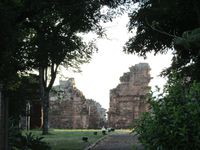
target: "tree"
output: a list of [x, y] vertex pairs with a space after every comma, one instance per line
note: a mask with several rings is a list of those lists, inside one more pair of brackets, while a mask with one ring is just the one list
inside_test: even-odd
[[24, 71], [26, 68], [24, 64], [23, 59], [21, 59], [20, 55], [16, 55], [18, 54], [16, 53], [21, 54], [17, 51], [18, 39], [20, 35], [19, 32], [20, 24], [17, 23], [18, 14], [20, 6], [18, 5], [16, 1], [0, 1], [0, 22], [1, 26], [0, 31], [0, 80], [0, 86], [2, 86], [2, 88], [0, 92], [2, 92], [0, 99], [0, 149], [8, 149], [8, 138], [7, 140], [8, 134], [8, 102], [9, 98], [5, 97], [5, 93], [7, 92], [9, 82], [12, 82], [17, 77], [17, 73], [20, 71]]
[[[105, 3], [104, 1], [89, 1], [83, 0], [78, 2], [73, 0], [69, 1], [54, 1], [46, 3], [47, 4], [42, 3], [41, 6], [34, 8], [38, 10], [36, 15], [32, 15], [26, 18], [22, 24], [22, 33], [24, 33], [24, 38], [21, 42], [20, 51], [24, 53], [26, 57], [27, 63], [39, 72], [40, 82], [40, 86], [41, 98], [43, 106], [43, 134], [48, 134], [48, 122], [49, 100], [49, 93], [55, 80], [58, 68], [61, 64], [67, 67], [73, 67], [77, 68], [81, 64], [88, 61], [91, 57], [91, 55], [95, 49], [92, 43], [88, 44], [84, 43], [78, 33], [94, 31], [100, 34], [102, 29], [99, 23], [101, 18], [108, 19], [102, 15], [100, 10]], [[115, 5], [110, 5], [113, 7]]]
[[[131, 38], [127, 44], [127, 52], [135, 52], [140, 55], [144, 55], [148, 52], [154, 51], [155, 53], [164, 51], [168, 48], [173, 48], [173, 40], [175, 36], [181, 36], [184, 31], [191, 30], [195, 28], [199, 27], [200, 23], [199, 20], [200, 16], [198, 16], [199, 7], [198, 10], [194, 9], [194, 6], [200, 6], [196, 0], [189, 1], [189, 0], [184, 1], [178, 0], [172, 1], [174, 0], [165, 1], [167, 0], [161, 0], [163, 1], [158, 0], [140, 1], [136, 0], [135, 2], [139, 2], [139, 8], [130, 14], [130, 18], [129, 31], [136, 27], [137, 31], [136, 36]], [[156, 29], [168, 34], [164, 34], [155, 30]], [[168, 36], [173, 34], [174, 36]]]
[[[180, 42], [178, 46], [177, 39], [186, 37], [186, 33], [196, 32], [200, 25], [200, 2], [197, 0], [183, 0], [185, 1], [177, 0], [134, 0], [133, 3], [138, 3], [138, 9], [134, 10], [130, 15], [129, 30], [137, 29], [136, 36], [130, 38], [126, 45], [125, 51], [128, 53], [136, 53], [141, 56], [145, 56], [149, 52], [160, 53], [164, 53], [170, 49], [173, 49], [173, 53], [174, 55], [172, 65], [169, 69], [164, 72], [165, 75], [170, 74], [171, 70], [175, 70], [184, 76], [190, 76], [196, 80], [200, 80], [199, 75], [199, 48], [195, 47], [185, 48], [184, 49], [180, 47]], [[195, 38], [200, 38], [196, 36]]]
[[166, 150], [173, 149], [183, 149], [187, 150], [194, 149], [199, 149], [200, 127], [199, 129], [200, 111], [200, 98], [199, 100], [200, 92], [200, 84], [195, 82], [191, 84], [186, 80], [182, 80], [178, 79], [176, 74], [173, 75], [175, 76], [171, 76], [165, 88], [165, 91], [162, 96], [154, 97], [150, 102], [151, 111], [144, 114], [138, 121], [135, 129], [139, 136], [139, 139], [145, 147], [147, 149], [153, 150], [156, 149], [162, 149]]
[[1, 71], [0, 78], [0, 82], [4, 84], [4, 85], [11, 80], [15, 76], [18, 71], [24, 71], [26, 68], [23, 60], [20, 53], [17, 48], [18, 46], [18, 42], [20, 35], [20, 25], [21, 24], [17, 23], [18, 13], [20, 6], [14, 1], [1, 1], [0, 4], [0, 22], [1, 26], [0, 31], [0, 40], [1, 38], [0, 47], [0, 73]]
[[[71, 31], [72, 33], [84, 31], [95, 30], [95, 25], [98, 25], [99, 18], [107, 18], [106, 16], [100, 15], [100, 8], [106, 5], [113, 8], [117, 6], [120, 2], [120, 0], [115, 1], [111, 0], [103, 0], [99, 1], [85, 0], [78, 1], [72, 0], [68, 1], [62, 0], [59, 1], [55, 0], [51, 1], [45, 0], [37, 1], [39, 0], [26, 0], [22, 1], [18, 0], [4, 0], [0, 2], [0, 22], [1, 26], [0, 31], [0, 40], [1, 38], [0, 47], [0, 83], [3, 83], [4, 91], [9, 83], [16, 79], [20, 72], [23, 72], [32, 68], [35, 68], [34, 61], [30, 61], [28, 55], [27, 51], [24, 51], [24, 40], [27, 39], [27, 35], [34, 35], [36, 31], [33, 27], [30, 21], [37, 20], [43, 21], [41, 18], [48, 18], [48, 14], [44, 12], [46, 11], [50, 13], [61, 17], [58, 23], [63, 21], [67, 28], [71, 27], [76, 30]], [[0, 115], [3, 117], [3, 120], [6, 120], [7, 116]], [[71, 39], [77, 37], [72, 34], [74, 36], [69, 36]], [[6, 106], [3, 106], [4, 110], [8, 110]], [[3, 146], [7, 144], [1, 143], [0, 145]], [[6, 128], [1, 130], [5, 130], [5, 134], [7, 132]], [[41, 33], [40, 38], [41, 36], [45, 33]], [[2, 142], [4, 141], [0, 136]], [[65, 18], [64, 21], [61, 19]], [[47, 16], [42, 16], [46, 14]], [[5, 124], [1, 126], [6, 126]], [[2, 100], [5, 101], [5, 98]]]

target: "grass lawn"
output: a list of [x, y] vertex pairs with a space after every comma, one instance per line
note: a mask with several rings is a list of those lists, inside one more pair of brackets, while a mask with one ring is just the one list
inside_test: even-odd
[[[35, 135], [44, 137], [44, 139], [43, 140], [49, 143], [52, 149], [53, 150], [82, 150], [91, 144], [95, 142], [100, 138], [103, 136], [101, 132], [101, 130], [82, 130], [74, 129], [76, 130], [64, 129], [50, 129], [49, 132], [51, 134], [45, 135], [41, 135], [42, 132], [38, 130], [33, 130], [29, 131], [31, 132]], [[88, 142], [86, 142], [82, 141], [82, 137], [84, 136], [88, 137]], [[93, 134], [95, 131], [99, 133], [96, 135]]]

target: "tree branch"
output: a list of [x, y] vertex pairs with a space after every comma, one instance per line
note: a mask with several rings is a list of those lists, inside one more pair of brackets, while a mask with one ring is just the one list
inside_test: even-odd
[[[47, 88], [47, 92], [48, 90], [49, 92], [52, 87], [56, 77], [57, 71], [59, 64], [56, 64], [52, 62], [51, 69], [51, 79]], [[54, 70], [54, 68], [55, 68], [55, 69]]]
[[148, 22], [147, 18], [145, 18], [145, 20], [148, 26], [152, 29], [160, 33], [174, 38], [178, 38], [178, 36], [170, 34], [164, 31], [160, 30], [153, 26]]
[[47, 67], [45, 70], [44, 68], [44, 80], [45, 88], [47, 85], [47, 81], [48, 77], [47, 70], [48, 72], [47, 68], [48, 69]]
[[44, 81], [44, 68], [40, 67], [39, 68], [39, 75], [40, 85], [41, 93], [40, 92], [42, 98], [44, 95], [45, 84]]

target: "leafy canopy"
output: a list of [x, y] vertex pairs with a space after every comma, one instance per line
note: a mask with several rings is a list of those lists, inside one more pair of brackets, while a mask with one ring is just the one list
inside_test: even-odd
[[[200, 4], [198, 1], [194, 1], [186, 0], [183, 1], [179, 0], [139, 0], [141, 1], [136, 0], [139, 4], [139, 8], [131, 13], [130, 16], [129, 31], [136, 28], [137, 32], [135, 37], [130, 38], [126, 45], [127, 45], [126, 51], [132, 53], [137, 53], [143, 56], [148, 52], [154, 51], [155, 53], [160, 52], [165, 52], [167, 48], [173, 48], [173, 42], [174, 36], [181, 36], [183, 32], [194, 29], [199, 27], [199, 17], [197, 13], [198, 10], [194, 9], [195, 6], [199, 6]], [[167, 33], [167, 35], [156, 31], [155, 28], [163, 32]]]
[[128, 42], [126, 43], [125, 52], [130, 53], [135, 53], [141, 56], [145, 56], [149, 52], [153, 52], [154, 54], [167, 52], [167, 51], [172, 48], [174, 57], [173, 58], [171, 67], [166, 70], [163, 74], [168, 76], [172, 70], [174, 70], [182, 75], [182, 77], [189, 76], [193, 78], [193, 80], [199, 80], [199, 69], [200, 65], [199, 56], [199, 42], [200, 12], [200, 1], [196, 0], [139, 0], [135, 0], [131, 2], [138, 4], [138, 8], [128, 15], [130, 16], [129, 29], [130, 31], [136, 28], [136, 35], [130, 38]]

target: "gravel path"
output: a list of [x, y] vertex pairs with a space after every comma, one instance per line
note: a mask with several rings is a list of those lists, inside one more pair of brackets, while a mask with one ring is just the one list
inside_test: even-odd
[[117, 134], [113, 133], [115, 134], [109, 135], [99, 142], [93, 147], [89, 150], [143, 150], [142, 146], [138, 142], [137, 136], [135, 134], [121, 133], [115, 133]]

